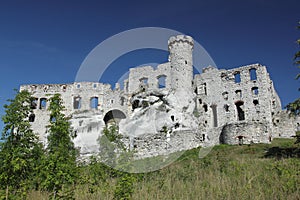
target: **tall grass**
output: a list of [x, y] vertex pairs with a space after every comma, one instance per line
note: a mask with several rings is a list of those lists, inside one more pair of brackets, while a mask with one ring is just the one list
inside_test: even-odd
[[[300, 149], [293, 144], [294, 140], [284, 139], [274, 140], [272, 144], [261, 144], [237, 146], [222, 145], [216, 146], [208, 156], [202, 159], [198, 159], [198, 153], [199, 149], [195, 149], [185, 152], [178, 160], [167, 167], [155, 172], [135, 175], [137, 180], [134, 184], [134, 192], [132, 198], [137, 200], [146, 199], [228, 199], [232, 200], [237, 199], [248, 199], [255, 200], [270, 199], [274, 200], [279, 199], [300, 199], [300, 157], [298, 150], [292, 157], [282, 156], [285, 158], [280, 158], [275, 155], [266, 157], [268, 150], [275, 147]], [[75, 198], [81, 200], [86, 200], [113, 199], [118, 177], [109, 177], [93, 185], [93, 190], [91, 190], [91, 184], [83, 182], [77, 186]], [[28, 195], [28, 199], [47, 199], [47, 194], [37, 191], [33, 191]], [[82, 169], [86, 172], [88, 167]]]

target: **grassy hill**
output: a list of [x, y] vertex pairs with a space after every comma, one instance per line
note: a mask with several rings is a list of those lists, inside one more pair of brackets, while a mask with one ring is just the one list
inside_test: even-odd
[[[260, 199], [300, 199], [300, 147], [294, 144], [294, 140], [290, 139], [276, 139], [270, 144], [258, 144], [238, 146], [222, 145], [215, 146], [208, 156], [202, 159], [198, 158], [199, 149], [195, 149], [187, 151], [175, 162], [161, 170], [145, 174], [137, 174], [131, 175], [128, 187], [126, 186], [128, 179], [124, 179], [123, 189], [130, 188], [130, 183], [133, 183], [133, 188], [132, 199], [140, 200], [143, 199], [214, 199]], [[95, 163], [91, 165], [80, 168], [81, 179], [76, 187], [76, 199], [85, 200], [112, 199], [120, 186], [119, 180], [125, 176], [119, 176], [117, 172], [104, 168], [100, 163]], [[39, 191], [32, 191], [27, 198], [31, 199], [47, 199], [47, 194]]]

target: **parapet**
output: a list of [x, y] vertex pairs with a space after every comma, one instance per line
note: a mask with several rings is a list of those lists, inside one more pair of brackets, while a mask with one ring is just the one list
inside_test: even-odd
[[169, 51], [173, 48], [177, 46], [179, 46], [179, 44], [188, 44], [191, 48], [192, 49], [193, 49], [194, 43], [193, 38], [191, 36], [183, 35], [178, 35], [176, 36], [172, 36], [168, 41], [168, 45]]

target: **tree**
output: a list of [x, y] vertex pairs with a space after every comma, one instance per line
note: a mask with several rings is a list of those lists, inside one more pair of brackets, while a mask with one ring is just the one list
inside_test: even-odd
[[73, 199], [74, 191], [74, 185], [76, 181], [77, 175], [77, 171], [76, 160], [78, 153], [76, 149], [72, 140], [71, 129], [69, 119], [63, 112], [65, 108], [63, 105], [63, 102], [59, 94], [54, 94], [49, 100], [50, 104], [48, 109], [50, 113], [50, 118], [49, 120], [50, 124], [48, 127], [49, 131], [49, 135], [47, 138], [48, 141], [46, 150], [46, 154], [44, 162], [44, 167], [42, 175], [42, 183], [43, 187], [49, 191], [51, 191], [51, 195], [53, 199], [59, 198], [68, 199]]
[[[299, 69], [300, 67], [300, 49], [294, 56], [294, 59], [296, 66], [297, 64]], [[296, 41], [299, 46], [300, 46], [300, 38]], [[297, 28], [300, 29], [300, 20], [298, 23], [299, 25], [298, 24]], [[296, 78], [297, 79], [299, 79], [300, 75], [300, 74], [299, 72]]]
[[25, 196], [30, 186], [29, 182], [33, 177], [42, 153], [42, 146], [39, 142], [37, 137], [30, 128], [30, 124], [28, 118], [29, 114], [32, 113], [30, 106], [33, 99], [28, 91], [25, 90], [17, 93], [14, 99], [8, 101], [11, 103], [8, 105], [4, 105], [5, 110], [5, 114], [2, 119], [5, 125], [2, 134], [2, 139], [4, 142], [0, 144], [0, 177], [1, 187], [6, 190], [6, 199], [13, 195], [16, 196]]
[[119, 200], [130, 200], [134, 191], [134, 184], [136, 180], [133, 174], [127, 172], [131, 172], [133, 157], [133, 152], [125, 148], [125, 146], [121, 139], [122, 139], [122, 135], [119, 134], [118, 131], [119, 128], [115, 125], [111, 125], [111, 126], [104, 128], [102, 136], [98, 140], [100, 147], [100, 158], [102, 162], [115, 169], [115, 172], [118, 177], [116, 187], [114, 193], [114, 199]]
[[[287, 110], [289, 110], [290, 111], [292, 115], [296, 116], [297, 114], [299, 117], [300, 113], [300, 98], [299, 98], [294, 101], [295, 102], [290, 103], [286, 106]], [[295, 65], [299, 65], [296, 67], [300, 68], [300, 49], [299, 51], [295, 53], [294, 57], [294, 61]], [[296, 133], [296, 143], [300, 143], [300, 133], [298, 130]], [[300, 73], [298, 73], [296, 77], [296, 79], [299, 79], [300, 77]], [[299, 46], [300, 46], [300, 38], [296, 41]], [[297, 28], [300, 29], [300, 22], [299, 20]], [[300, 91], [300, 88], [299, 89]]]

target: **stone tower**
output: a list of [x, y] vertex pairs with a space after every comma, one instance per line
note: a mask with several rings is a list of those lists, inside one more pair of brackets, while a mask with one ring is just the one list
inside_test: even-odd
[[192, 89], [193, 71], [193, 65], [192, 54], [194, 43], [192, 37], [183, 35], [177, 35], [179, 36], [174, 36], [170, 38], [168, 42], [168, 46], [170, 54], [169, 61], [170, 59], [171, 69], [171, 88], [176, 90], [180, 89], [178, 90], [184, 89], [185, 91], [190, 90]]

